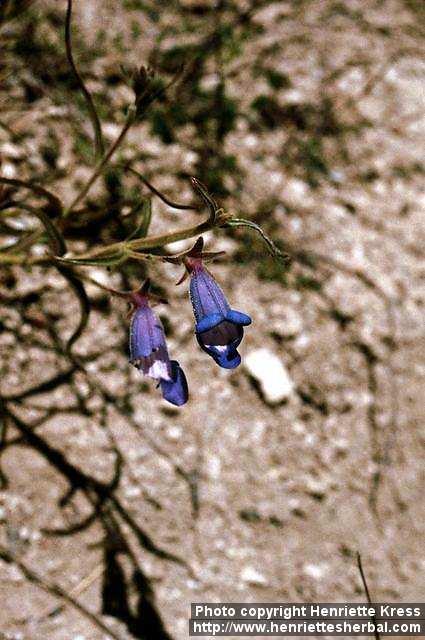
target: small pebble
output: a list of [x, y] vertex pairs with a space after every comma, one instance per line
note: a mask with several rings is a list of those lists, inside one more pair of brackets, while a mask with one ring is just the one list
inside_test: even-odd
[[242, 570], [241, 574], [241, 580], [249, 584], [256, 585], [267, 585], [267, 579], [253, 567], [247, 566]]
[[249, 352], [245, 359], [245, 368], [249, 374], [259, 383], [265, 402], [271, 405], [278, 404], [287, 399], [292, 394], [294, 385], [282, 361], [271, 351], [265, 348], [262, 348]]

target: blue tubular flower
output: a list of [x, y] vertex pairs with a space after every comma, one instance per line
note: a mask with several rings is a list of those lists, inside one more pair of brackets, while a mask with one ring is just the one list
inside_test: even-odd
[[130, 326], [130, 362], [144, 374], [158, 381], [164, 399], [172, 404], [180, 406], [186, 403], [188, 399], [188, 387], [185, 375], [178, 362], [174, 360], [170, 361], [165, 338], [164, 330], [162, 324], [149, 306], [147, 291], [142, 290], [130, 296], [135, 309]]
[[170, 361], [171, 369], [171, 375], [169, 380], [163, 379], [160, 380], [160, 384], [163, 396], [169, 403], [179, 406], [184, 405], [188, 398], [188, 387], [185, 375], [178, 362], [174, 360]]
[[251, 319], [248, 315], [231, 309], [221, 289], [213, 277], [202, 263], [202, 256], [198, 257], [188, 257], [185, 262], [191, 276], [190, 285], [190, 296], [196, 320], [195, 330], [197, 339], [201, 348], [211, 356], [223, 368], [232, 369], [238, 366], [241, 361], [237, 348], [243, 337], [243, 327], [251, 324]]

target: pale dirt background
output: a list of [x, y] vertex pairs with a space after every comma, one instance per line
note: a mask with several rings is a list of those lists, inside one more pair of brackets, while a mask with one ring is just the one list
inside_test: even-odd
[[[382, 601], [425, 601], [424, 503], [424, 300], [424, 206], [425, 64], [423, 54], [424, 11], [420, 2], [355, 0], [348, 2], [277, 2], [254, 14], [262, 29], [227, 68], [229, 89], [246, 115], [253, 98], [270, 90], [260, 77], [254, 82], [249, 71], [259, 58], [289, 77], [292, 85], [277, 90], [279, 103], [321, 105], [325, 96], [331, 100], [342, 131], [337, 135], [323, 135], [323, 149], [330, 172], [312, 187], [300, 163], [284, 161], [295, 134], [290, 125], [253, 130], [242, 115], [224, 142], [226, 153], [235, 154], [244, 173], [237, 191], [223, 200], [224, 207], [267, 224], [275, 237], [336, 260], [352, 273], [319, 261], [315, 275], [295, 262], [287, 284], [259, 276], [262, 260], [272, 269], [270, 257], [247, 262], [241, 235], [205, 234], [210, 250], [226, 249], [227, 256], [211, 268], [234, 306], [253, 316], [240, 349], [243, 357], [262, 347], [280, 357], [294, 386], [284, 403], [269, 406], [243, 365], [234, 371], [219, 370], [196, 346], [186, 286], [173, 287], [182, 270], [171, 265], [152, 268], [152, 275], [167, 291], [171, 307], [159, 309], [171, 321], [170, 350], [186, 371], [191, 391], [190, 403], [179, 411], [163, 403], [152, 385], [145, 386], [126, 360], [126, 305], [113, 300], [108, 312], [106, 295], [89, 285], [88, 294], [96, 301], [87, 330], [76, 346], [93, 380], [115, 398], [103, 415], [100, 390], [77, 372], [73, 383], [33, 397], [16, 410], [32, 424], [51, 406], [54, 414], [38, 428], [39, 434], [87, 473], [105, 481], [113, 474], [112, 436], [125, 461], [117, 494], [128, 512], [159, 547], [185, 560], [185, 567], [144, 551], [130, 530], [127, 538], [153, 589], [157, 607], [172, 638], [186, 639], [190, 601], [348, 602], [365, 600], [354, 557], [360, 550], [373, 597]], [[65, 537], [45, 535], [42, 528], [67, 526], [90, 511], [80, 491], [65, 509], [57, 504], [67, 484], [39, 453], [25, 446], [9, 446], [0, 459], [10, 485], [1, 494], [2, 539], [27, 566], [69, 591], [102, 564], [102, 529], [98, 521], [81, 533]], [[13, 298], [37, 289], [64, 336], [74, 327], [79, 307], [59, 276], [37, 268], [30, 273], [15, 270], [17, 281], [13, 292], [3, 281], [1, 392], [11, 396], [67, 367], [62, 358], [45, 348], [47, 332], [29, 321], [40, 309], [13, 304]], [[1, 630], [7, 639], [96, 640], [108, 637], [68, 605], [56, 617], [45, 617], [58, 601], [30, 583], [14, 564], [1, 564]], [[123, 61], [143, 63], [173, 15], [170, 9], [156, 23], [128, 3], [92, 0], [76, 3], [74, 27], [89, 43], [101, 27], [111, 47], [91, 65], [90, 89], [99, 88], [104, 70]], [[59, 164], [64, 173], [53, 184], [68, 201], [74, 184], [68, 177], [74, 162], [65, 105], [53, 107], [46, 93], [22, 114], [12, 109], [1, 117], [13, 129], [25, 132], [24, 144], [11, 143], [6, 130], [0, 131], [1, 151], [9, 172], [29, 177], [42, 168], [38, 149], [48, 129], [60, 136]], [[191, 198], [187, 180], [175, 176], [177, 170], [196, 175], [197, 144], [190, 124], [182, 128], [175, 143], [165, 146], [143, 123], [132, 130], [122, 154], [142, 154], [136, 166], [176, 201]], [[154, 233], [198, 219], [194, 215], [172, 210], [155, 201]], [[101, 576], [77, 597], [95, 613], [101, 609]], [[121, 83], [104, 98], [120, 106], [128, 101], [128, 91]], [[115, 617], [102, 618], [122, 639], [134, 637]], [[307, 274], [321, 283], [321, 287], [298, 287], [297, 274]], [[113, 140], [122, 117], [105, 123], [105, 137]], [[58, 3], [40, 0], [37, 8], [39, 20]], [[86, 398], [92, 415], [80, 414], [77, 395]], [[188, 37], [178, 29], [168, 37], [175, 43]], [[81, 181], [90, 170], [81, 164], [75, 174]], [[225, 186], [232, 192], [239, 182], [230, 175]], [[112, 286], [122, 284], [118, 274], [106, 275]], [[366, 274], [380, 292], [354, 275]], [[196, 491], [200, 506], [196, 514], [190, 490]], [[143, 35], [130, 39], [137, 22]], [[105, 278], [105, 272], [91, 269], [92, 277]]]

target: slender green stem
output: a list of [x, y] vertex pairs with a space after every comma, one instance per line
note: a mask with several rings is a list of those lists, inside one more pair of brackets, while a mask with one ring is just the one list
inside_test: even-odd
[[80, 310], [80, 318], [77, 327], [67, 341], [66, 346], [66, 352], [70, 355], [73, 346], [75, 343], [81, 336], [87, 325], [91, 308], [89, 300], [83, 284], [70, 267], [59, 264], [56, 261], [55, 266], [56, 268], [62, 276], [68, 283], [73, 290], [78, 299]]
[[0, 184], [4, 184], [17, 187], [22, 187], [27, 189], [38, 195], [36, 196], [45, 197], [48, 201], [55, 213], [60, 214], [62, 210], [62, 203], [60, 199], [55, 195], [43, 187], [37, 184], [31, 182], [13, 178], [6, 178], [0, 176]]
[[25, 203], [20, 203], [15, 205], [19, 209], [28, 211], [36, 216], [42, 223], [47, 234], [49, 242], [52, 252], [56, 255], [62, 255], [66, 253], [67, 249], [65, 239], [46, 213], [42, 209], [38, 209]]
[[27, 256], [23, 254], [22, 254], [0, 253], [0, 264], [22, 264]]
[[172, 201], [163, 194], [157, 189], [139, 172], [129, 165], [123, 165], [124, 170], [129, 171], [138, 177], [150, 190], [153, 193], [161, 199], [164, 203], [173, 208], [181, 210], [197, 210], [198, 207], [191, 205], [179, 204]]
[[39, 240], [43, 233], [43, 230], [39, 229], [28, 233], [22, 237], [16, 242], [12, 245], [1, 249], [2, 254], [12, 255], [12, 254], [16, 255], [17, 251], [19, 253], [31, 246]]
[[191, 183], [193, 188], [200, 196], [209, 209], [210, 215], [210, 220], [213, 224], [220, 210], [217, 204], [213, 198], [208, 192], [206, 188], [200, 181], [193, 177], [192, 176]]
[[82, 78], [76, 66], [72, 51], [71, 26], [72, 4], [72, 0], [68, 0], [65, 27], [65, 43], [67, 58], [75, 79], [85, 99], [90, 119], [93, 127], [95, 138], [95, 152], [96, 158], [100, 158], [104, 153], [104, 145], [101, 126], [99, 118], [91, 95], [86, 87]]
[[128, 249], [139, 250], [150, 249], [163, 246], [167, 244], [181, 240], [190, 238], [194, 236], [199, 235], [209, 230], [215, 226], [208, 220], [190, 227], [180, 230], [171, 232], [167, 234], [155, 236], [150, 236], [129, 241], [126, 245]]
[[[162, 95], [174, 84], [182, 73], [179, 71], [165, 87], [161, 87], [157, 90], [152, 92], [148, 90], [138, 97], [136, 95], [136, 100], [134, 104], [130, 106], [124, 126], [117, 138], [103, 157], [99, 162], [90, 178], [68, 208], [64, 213], [64, 217], [67, 217], [75, 207], [87, 194], [94, 182], [99, 178], [110, 159], [125, 138], [129, 130], [136, 120], [140, 121], [142, 117], [149, 108], [152, 103]], [[146, 99], [141, 102], [142, 97]]]
[[120, 242], [97, 248], [87, 253], [75, 256], [76, 259], [90, 259], [105, 256], [117, 251], [136, 250], [141, 251], [161, 247], [167, 244], [177, 241], [190, 238], [203, 233], [213, 228], [215, 225], [208, 220], [196, 225], [180, 230], [171, 232], [167, 234], [147, 237], [128, 241]]
[[87, 182], [68, 208], [64, 211], [64, 217], [67, 217], [77, 205], [87, 194], [94, 183], [100, 176], [103, 172], [105, 167], [117, 149], [121, 144], [125, 138], [136, 117], [136, 114], [134, 106], [129, 109], [125, 123], [120, 133], [115, 141], [99, 162], [94, 171]]
[[136, 260], [151, 260], [160, 259], [164, 258], [161, 255], [145, 253], [139, 253], [135, 251], [128, 250], [126, 253], [127, 256]]
[[252, 229], [259, 233], [262, 238], [266, 244], [272, 256], [282, 259], [287, 262], [289, 256], [284, 254], [275, 244], [271, 238], [266, 234], [260, 226], [251, 220], [248, 220], [241, 218], [232, 217], [227, 221], [225, 226], [232, 227], [244, 227]]
[[50, 255], [36, 256], [30, 256], [26, 253], [0, 253], [0, 264], [17, 264], [25, 266], [43, 265], [52, 265], [56, 264], [57, 260]]

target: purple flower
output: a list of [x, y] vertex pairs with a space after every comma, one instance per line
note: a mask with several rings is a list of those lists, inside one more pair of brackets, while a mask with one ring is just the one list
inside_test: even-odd
[[229, 369], [237, 367], [241, 361], [237, 348], [243, 337], [243, 327], [251, 324], [251, 319], [248, 315], [232, 309], [226, 299], [223, 292], [213, 277], [203, 264], [201, 253], [197, 256], [186, 257], [185, 263], [190, 273], [190, 296], [196, 320], [195, 331], [199, 346], [212, 357], [221, 367]]
[[180, 406], [186, 403], [188, 399], [188, 387], [185, 375], [178, 362], [169, 358], [164, 331], [162, 324], [149, 305], [148, 284], [139, 291], [131, 294], [131, 300], [135, 308], [131, 321], [130, 330], [130, 362], [145, 375], [158, 381], [164, 399], [172, 404]]

